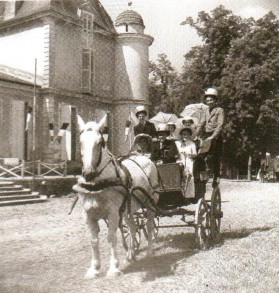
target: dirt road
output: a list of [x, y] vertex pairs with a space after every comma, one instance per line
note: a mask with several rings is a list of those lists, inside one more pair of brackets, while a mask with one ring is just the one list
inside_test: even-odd
[[[42, 204], [8, 207], [1, 207], [0, 212], [0, 293], [49, 293], [114, 292], [219, 292], [279, 292], [279, 215], [278, 211], [279, 201], [279, 183], [235, 182], [222, 180], [221, 185], [224, 217], [222, 221], [221, 236], [218, 242], [212, 249], [205, 251], [195, 250], [194, 230], [183, 228], [161, 229], [155, 245], [156, 249], [154, 257], [146, 257], [146, 242], [143, 241], [137, 263], [127, 266], [121, 261], [121, 268], [124, 272], [123, 276], [113, 279], [105, 277], [108, 268], [109, 254], [106, 238], [107, 230], [103, 222], [100, 242], [102, 262], [101, 277], [96, 280], [84, 280], [83, 277], [90, 263], [91, 253], [89, 234], [82, 219], [79, 203], [70, 217], [67, 213], [74, 198], [54, 198]], [[121, 260], [124, 260], [125, 252], [119, 240], [118, 250]], [[163, 218], [164, 222], [179, 222], [179, 218]]]

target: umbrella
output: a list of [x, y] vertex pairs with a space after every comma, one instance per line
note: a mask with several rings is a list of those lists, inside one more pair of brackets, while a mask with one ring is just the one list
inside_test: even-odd
[[155, 124], [156, 128], [157, 128], [158, 125], [163, 123], [166, 124], [169, 122], [173, 122], [176, 123], [178, 119], [178, 118], [175, 114], [171, 114], [162, 112], [159, 112], [158, 114], [149, 120], [151, 122]]
[[196, 103], [198, 104], [193, 104], [187, 105], [184, 109], [180, 114], [181, 118], [182, 117], [188, 116], [193, 117], [197, 119], [197, 123], [199, 124], [201, 120], [202, 116], [204, 112], [208, 107], [208, 106], [202, 103]]

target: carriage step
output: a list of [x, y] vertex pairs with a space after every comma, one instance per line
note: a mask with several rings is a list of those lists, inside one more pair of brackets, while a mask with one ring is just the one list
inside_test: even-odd
[[14, 190], [18, 190], [23, 189], [23, 186], [21, 185], [3, 185], [5, 186], [0, 185], [0, 191], [5, 191]]
[[27, 188], [26, 189], [14, 190], [0, 190], [0, 197], [2, 196], [17, 195], [29, 194], [31, 191], [31, 189]]
[[6, 201], [0, 202], [0, 207], [2, 206], [6, 206], [19, 205], [28, 204], [41, 203], [47, 201], [47, 196], [41, 196], [38, 198], [27, 199], [21, 200], [16, 200]]
[[34, 192], [32, 193], [21, 195], [17, 195], [1, 196], [0, 198], [0, 202], [16, 200], [21, 200], [38, 198], [39, 194], [38, 192]]

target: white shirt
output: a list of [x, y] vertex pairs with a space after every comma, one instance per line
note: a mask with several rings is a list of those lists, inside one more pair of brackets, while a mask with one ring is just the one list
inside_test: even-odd
[[188, 141], [177, 141], [175, 142], [179, 153], [180, 158], [179, 156], [178, 162], [180, 162], [184, 165], [185, 171], [190, 172], [188, 173], [193, 174], [193, 160], [192, 156], [196, 156], [197, 154], [196, 147], [195, 143], [191, 140], [186, 140]]

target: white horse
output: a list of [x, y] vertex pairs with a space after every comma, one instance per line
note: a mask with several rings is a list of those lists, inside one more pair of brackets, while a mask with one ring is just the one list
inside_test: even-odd
[[[106, 276], [116, 276], [121, 274], [119, 267], [119, 262], [116, 253], [117, 238], [116, 234], [121, 218], [122, 213], [131, 235], [127, 256], [128, 261], [134, 260], [135, 256], [135, 240], [136, 228], [133, 218], [133, 214], [142, 206], [134, 196], [128, 196], [132, 188], [138, 189], [134, 193], [141, 202], [146, 201], [146, 197], [143, 193], [148, 194], [156, 202], [159, 198], [156, 190], [158, 187], [158, 176], [156, 168], [153, 162], [145, 156], [141, 155], [132, 155], [124, 159], [120, 162], [105, 148], [102, 133], [106, 123], [106, 115], [99, 123], [93, 122], [89, 122], [85, 124], [81, 117], [78, 115], [78, 123], [80, 130], [80, 141], [83, 169], [83, 175], [73, 189], [77, 191], [78, 195], [82, 202], [83, 213], [91, 234], [92, 254], [91, 266], [87, 271], [85, 278], [93, 278], [98, 276], [101, 264], [98, 243], [99, 245], [99, 228], [98, 221], [106, 218], [108, 226], [108, 241], [111, 253], [110, 260], [110, 266]], [[153, 253], [152, 246], [152, 232], [154, 228], [154, 209], [147, 209], [148, 248], [147, 253], [149, 254]], [[145, 191], [140, 193], [139, 189]]]

